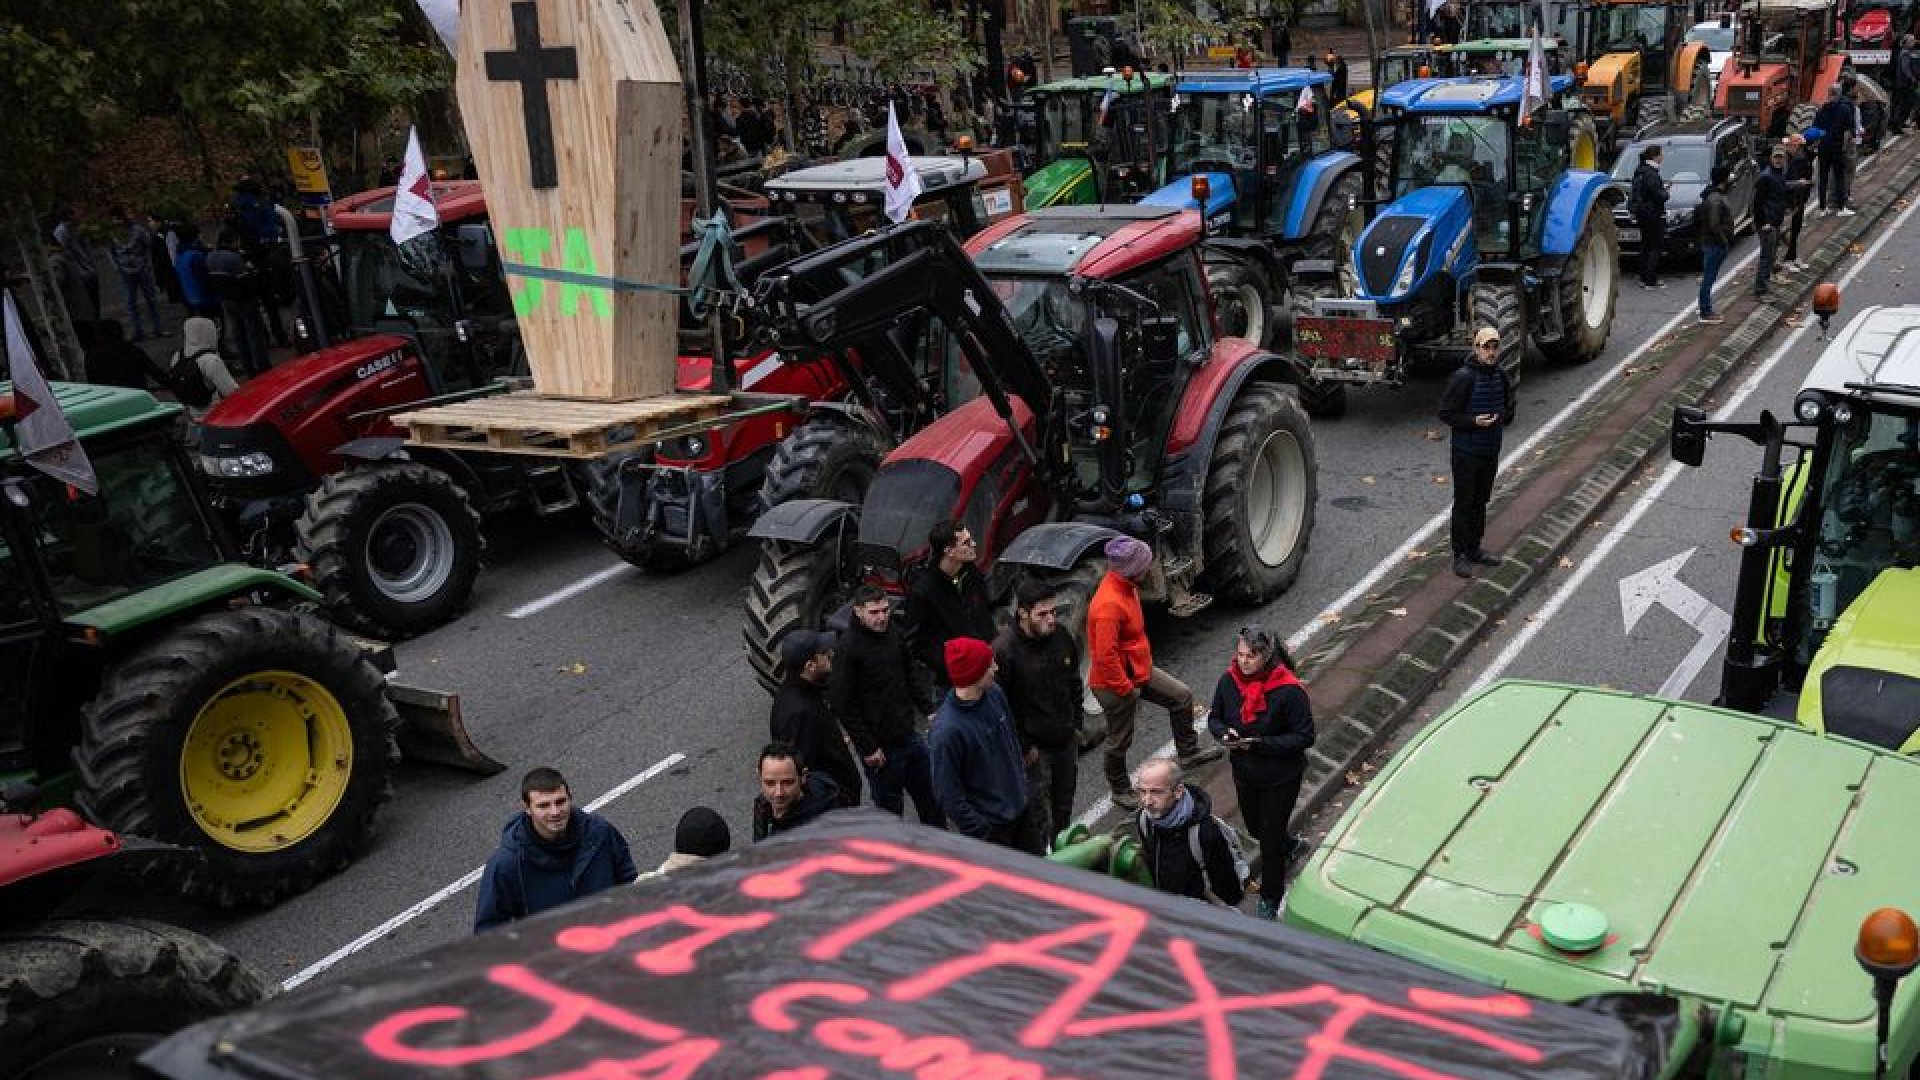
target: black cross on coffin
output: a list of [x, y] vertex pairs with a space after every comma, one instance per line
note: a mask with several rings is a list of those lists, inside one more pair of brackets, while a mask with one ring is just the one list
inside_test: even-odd
[[514, 81], [522, 84], [522, 105], [530, 167], [530, 185], [536, 189], [557, 187], [557, 168], [547, 81], [578, 78], [576, 51], [573, 47], [541, 48], [537, 5], [529, 0], [512, 3], [514, 50], [485, 53], [486, 74], [490, 81]]

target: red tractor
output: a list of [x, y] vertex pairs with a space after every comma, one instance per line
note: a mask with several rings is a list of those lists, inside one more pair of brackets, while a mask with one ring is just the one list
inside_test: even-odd
[[148, 850], [136, 856], [115, 833], [93, 826], [65, 807], [29, 814], [13, 803], [32, 803], [31, 793], [0, 792], [0, 958], [0, 1076], [37, 1080], [132, 1076], [134, 1059], [175, 1030], [262, 1002], [269, 995], [267, 983], [223, 947], [191, 931], [151, 920], [90, 912], [73, 901], [96, 887], [90, 880], [97, 870], [131, 859], [169, 856]]
[[[476, 182], [435, 184], [441, 229], [396, 248], [388, 234], [394, 189], [382, 189], [343, 199], [334, 211], [336, 277], [341, 294], [329, 326], [343, 342], [306, 354], [250, 381], [211, 410], [200, 427], [200, 460], [216, 496], [241, 535], [248, 558], [261, 563], [306, 562], [336, 622], [389, 640], [422, 632], [450, 619], [465, 606], [480, 565], [483, 518], [515, 511], [547, 515], [569, 511], [579, 503], [579, 478], [558, 460], [410, 447], [389, 416], [425, 404], [494, 392], [499, 379], [527, 374], [510, 287], [501, 272], [482, 194]], [[792, 251], [766, 241], [782, 227], [771, 221], [735, 234], [746, 264], [783, 262]], [[736, 363], [737, 384], [753, 379], [762, 391], [803, 394], [814, 387], [807, 375], [782, 371], [761, 383], [753, 366], [763, 358], [745, 356]]]
[[981, 540], [982, 569], [1002, 595], [1021, 572], [1045, 575], [1084, 595], [1099, 580], [1098, 546], [1118, 532], [1147, 539], [1157, 556], [1146, 590], [1180, 616], [1195, 613], [1212, 600], [1203, 587], [1254, 604], [1278, 594], [1297, 577], [1311, 535], [1316, 499], [1315, 445], [1297, 390], [1310, 376], [1296, 358], [1268, 353], [1243, 340], [1217, 337], [1201, 255], [1205, 225], [1197, 213], [1169, 207], [1110, 205], [1048, 208], [1012, 218], [975, 236], [964, 249], [944, 231], [915, 222], [846, 242], [801, 261], [811, 281], [832, 265], [863, 269], [831, 296], [796, 298], [782, 272], [763, 277], [754, 298], [785, 349], [816, 350], [883, 333], [926, 350], [939, 361], [938, 392], [951, 410], [887, 454], [862, 502], [803, 498], [767, 510], [749, 533], [765, 541], [749, 592], [746, 637], [751, 662], [764, 684], [778, 680], [778, 645], [789, 631], [822, 625], [863, 581], [898, 583], [905, 568], [924, 558], [928, 532], [940, 519], [958, 518]]
[[1810, 126], [1820, 104], [1826, 100], [1829, 87], [1837, 84], [1849, 59], [1836, 47], [1834, 36], [1834, 0], [1744, 0], [1738, 18], [1740, 34], [1735, 53], [1723, 69], [1717, 83], [1715, 106], [1718, 113], [1747, 120], [1754, 136], [1772, 141]]

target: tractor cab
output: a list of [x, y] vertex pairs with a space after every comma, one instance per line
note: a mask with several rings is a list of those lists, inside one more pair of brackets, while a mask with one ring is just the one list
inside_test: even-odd
[[1600, 0], [1587, 8], [1580, 38], [1586, 69], [1580, 93], [1608, 140], [1615, 145], [1626, 135], [1650, 123], [1706, 112], [1713, 100], [1710, 49], [1703, 43], [1686, 39], [1693, 22], [1693, 6], [1682, 3], [1646, 3], [1639, 0]]
[[1729, 707], [1796, 718], [1811, 727], [1911, 753], [1920, 751], [1920, 306], [1870, 307], [1847, 324], [1814, 364], [1784, 421], [1764, 412], [1756, 423], [1710, 423], [1699, 410], [1680, 409], [1671, 437], [1674, 459], [1697, 466], [1712, 434], [1733, 434], [1757, 443], [1763, 452], [1746, 523], [1732, 532], [1743, 551], [1720, 696]]
[[1848, 57], [1836, 49], [1832, 31], [1834, 0], [1749, 0], [1741, 5], [1736, 53], [1724, 66], [1716, 93], [1716, 103], [1725, 114], [1747, 120], [1758, 136], [1771, 141], [1809, 125], [1829, 86], [1838, 81]]
[[1031, 89], [1037, 116], [1037, 169], [1026, 178], [1027, 202], [1034, 207], [1128, 201], [1164, 183], [1168, 134], [1166, 116], [1174, 80], [1170, 74], [1136, 72], [1128, 68], [1102, 75], [1054, 82]]
[[[794, 170], [766, 182], [765, 193], [772, 208], [791, 216], [818, 248], [880, 227], [885, 220], [887, 158], [862, 157]], [[1008, 150], [908, 157], [908, 166], [918, 174], [922, 189], [909, 214], [912, 219], [942, 221], [962, 238], [1023, 209], [1023, 190]]]
[[1171, 182], [1147, 201], [1189, 205], [1204, 212], [1210, 234], [1229, 228], [1237, 234], [1260, 235], [1283, 232], [1296, 179], [1311, 160], [1334, 149], [1352, 149], [1358, 133], [1348, 124], [1334, 125], [1328, 95], [1330, 75], [1305, 69], [1250, 69], [1183, 77], [1172, 100]]

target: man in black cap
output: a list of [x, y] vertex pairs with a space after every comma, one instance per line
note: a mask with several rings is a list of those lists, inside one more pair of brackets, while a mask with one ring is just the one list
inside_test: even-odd
[[710, 808], [701, 806], [692, 808], [685, 812], [677, 825], [673, 852], [654, 870], [641, 875], [636, 881], [643, 882], [726, 853], [731, 847], [730, 829], [718, 813]]
[[770, 739], [794, 746], [809, 765], [829, 776], [839, 786], [838, 804], [848, 807], [859, 806], [862, 790], [861, 773], [851, 753], [843, 729], [830, 710], [827, 699], [827, 685], [832, 673], [834, 637], [828, 633], [802, 630], [791, 633], [781, 643], [784, 679], [772, 702], [769, 723]]

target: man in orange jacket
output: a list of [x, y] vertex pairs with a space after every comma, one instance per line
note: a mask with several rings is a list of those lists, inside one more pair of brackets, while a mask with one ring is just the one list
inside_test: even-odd
[[1142, 698], [1167, 709], [1180, 765], [1188, 769], [1220, 757], [1220, 748], [1201, 749], [1194, 729], [1198, 710], [1191, 690], [1171, 674], [1154, 666], [1136, 583], [1152, 568], [1153, 552], [1145, 542], [1122, 535], [1108, 541], [1104, 549], [1109, 569], [1089, 603], [1087, 619], [1088, 684], [1104, 713], [1107, 727], [1104, 769], [1114, 803], [1130, 810], [1139, 808], [1138, 798], [1132, 793], [1127, 762], [1138, 704]]

